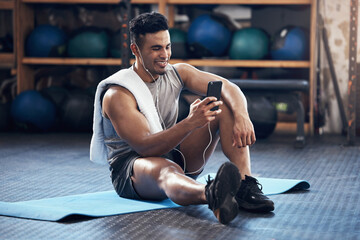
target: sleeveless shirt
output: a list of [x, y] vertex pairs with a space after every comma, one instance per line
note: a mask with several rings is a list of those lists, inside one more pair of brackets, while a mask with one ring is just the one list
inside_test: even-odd
[[[154, 102], [158, 112], [161, 123], [164, 129], [169, 128], [176, 124], [176, 122], [178, 115], [178, 103], [180, 94], [183, 87], [183, 83], [179, 75], [175, 69], [172, 65], [168, 64], [166, 68], [165, 74], [159, 76], [159, 77], [155, 82], [149, 83], [145, 82], [151, 93]], [[110, 165], [115, 158], [120, 160], [122, 156], [126, 157], [130, 152], [134, 151], [125, 140], [121, 139], [116, 132], [110, 120], [103, 116], [103, 126], [105, 138], [105, 144], [108, 150], [108, 160]]]

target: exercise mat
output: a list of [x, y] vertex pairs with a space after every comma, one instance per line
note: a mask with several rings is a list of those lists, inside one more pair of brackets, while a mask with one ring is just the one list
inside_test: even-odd
[[[105, 191], [99, 192], [43, 199], [18, 202], [0, 202], [0, 215], [23, 218], [50, 221], [60, 221], [67, 217], [75, 216], [94, 217], [100, 217], [153, 210], [159, 209], [181, 207], [168, 199], [163, 201], [143, 201], [120, 198], [115, 191]], [[285, 179], [263, 178], [258, 177], [259, 182], [263, 187], [264, 194], [269, 195], [280, 194], [292, 190], [305, 190], [309, 188], [310, 184], [304, 180]], [[205, 183], [207, 177], [207, 176], [199, 177], [199, 181]], [[210, 176], [215, 177], [214, 172]]]

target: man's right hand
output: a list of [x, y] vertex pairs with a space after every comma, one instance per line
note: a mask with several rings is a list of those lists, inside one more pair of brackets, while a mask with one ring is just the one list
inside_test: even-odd
[[220, 114], [221, 113], [221, 109], [215, 110], [216, 111], [211, 111], [212, 108], [216, 106], [220, 106], [224, 103], [221, 101], [217, 101], [217, 97], [207, 97], [203, 100], [197, 99], [190, 105], [190, 109], [188, 117], [186, 118], [189, 122], [191, 124], [195, 127], [193, 128], [199, 128], [203, 127], [208, 123], [214, 120], [216, 116]]

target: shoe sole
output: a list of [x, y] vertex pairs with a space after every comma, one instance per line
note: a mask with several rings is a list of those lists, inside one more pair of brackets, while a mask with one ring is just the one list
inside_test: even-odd
[[238, 203], [239, 207], [245, 210], [253, 212], [260, 212], [265, 213], [269, 212], [274, 211], [274, 206], [272, 205], [260, 204], [262, 205], [256, 204], [250, 204], [244, 201], [240, 200], [238, 200]]
[[214, 187], [216, 188], [218, 197], [223, 200], [219, 205], [219, 208], [214, 210], [214, 214], [220, 223], [226, 224], [233, 220], [237, 216], [239, 212], [239, 207], [237, 202], [235, 198], [235, 194], [236, 194], [239, 188], [241, 183], [241, 179], [239, 171], [237, 167], [233, 163], [227, 162], [221, 166], [216, 177], [214, 181], [218, 184]]

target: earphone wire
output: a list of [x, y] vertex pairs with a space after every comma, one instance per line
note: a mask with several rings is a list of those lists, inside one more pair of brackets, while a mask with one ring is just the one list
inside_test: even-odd
[[[206, 163], [206, 155], [205, 157], [206, 152], [210, 146], [212, 142], [212, 135], [210, 127], [210, 122], [208, 122], [208, 126], [209, 136], [210, 139], [208, 144], [204, 150], [203, 153], [203, 163], [201, 167], [195, 171], [190, 172], [186, 172], [186, 159], [184, 155], [180, 150], [175, 147], [175, 148], [172, 149], [178, 152], [179, 152], [182, 158], [183, 164], [184, 165], [183, 169], [184, 173], [185, 173], [189, 175], [200, 173], [204, 168]], [[159, 84], [161, 83], [158, 83], [150, 72], [145, 66], [143, 58], [140, 50], [137, 44], [135, 43], [136, 46], [138, 50], [142, 63], [142, 65], [145, 70], [150, 76], [155, 83], [156, 85], [156, 99], [155, 106], [157, 110], [161, 123], [165, 131], [167, 129], [164, 121], [160, 113], [158, 100], [159, 88]]]

